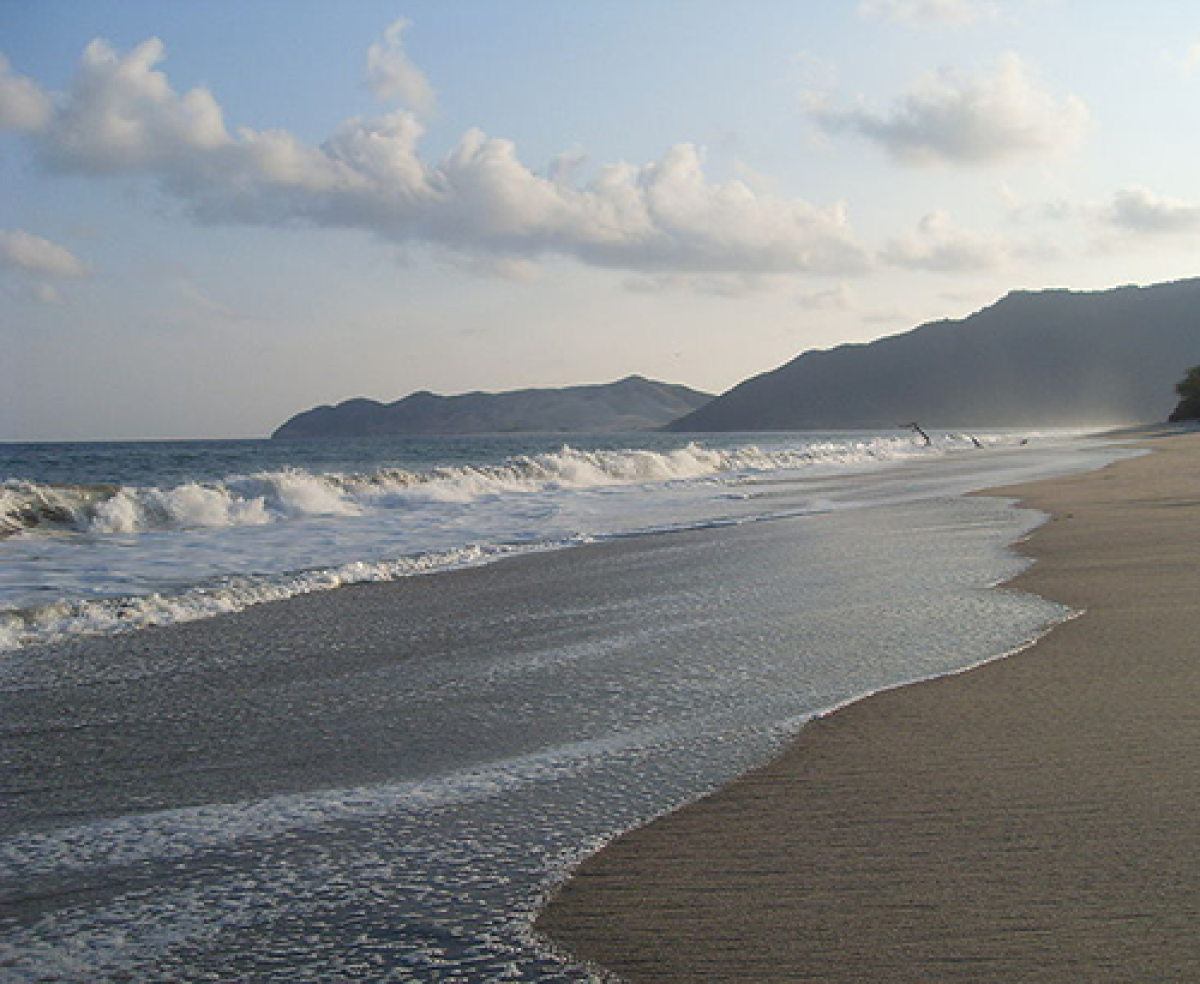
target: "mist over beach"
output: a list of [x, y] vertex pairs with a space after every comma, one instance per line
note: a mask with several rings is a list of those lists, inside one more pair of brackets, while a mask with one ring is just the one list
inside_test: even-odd
[[864, 0], [842, 4], [489, 3], [197, 4], [72, 1], [0, 6], [0, 649], [0, 978], [17, 982], [1190, 980], [1200, 978], [1195, 868], [1196, 534], [1200, 389], [1200, 191], [1188, 163], [1200, 56], [1200, 14], [1159, 0], [1140, 6], [976, 0]]

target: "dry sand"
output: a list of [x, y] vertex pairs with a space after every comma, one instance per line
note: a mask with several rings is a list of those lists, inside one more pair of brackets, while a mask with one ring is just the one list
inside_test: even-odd
[[587, 862], [543, 915], [537, 927], [559, 943], [633, 981], [1099, 982], [1200, 981], [1200, 434], [1154, 439], [1154, 453], [1087, 474], [998, 491], [1053, 515], [1023, 548], [1039, 562], [1012, 585], [1065, 603], [1086, 614], [1058, 627], [1028, 651], [968, 672], [876, 695], [809, 724], [781, 758], [704, 800], [619, 839]]

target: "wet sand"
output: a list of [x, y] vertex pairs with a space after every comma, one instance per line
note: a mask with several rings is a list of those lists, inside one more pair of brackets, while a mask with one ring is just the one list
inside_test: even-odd
[[1039, 562], [1008, 587], [1052, 598], [1084, 612], [1021, 653], [967, 672], [879, 694], [809, 724], [781, 757], [707, 799], [620, 838], [585, 864], [538, 921], [538, 929], [563, 946], [633, 981], [974, 981], [1200, 981], [1200, 433], [1150, 440], [1155, 453], [1082, 475], [995, 491], [1052, 515], [1022, 548]]

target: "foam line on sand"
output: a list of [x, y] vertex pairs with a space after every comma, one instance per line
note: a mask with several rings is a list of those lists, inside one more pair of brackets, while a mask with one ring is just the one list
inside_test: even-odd
[[1011, 585], [1084, 611], [1019, 654], [963, 673], [876, 694], [807, 725], [780, 758], [705, 799], [616, 840], [584, 864], [539, 919], [537, 928], [558, 944], [633, 981], [922, 981], [1198, 981], [1200, 972], [1200, 434], [1156, 436], [1153, 453], [1081, 475], [995, 491], [1052, 516], [1021, 548], [1039, 561]]

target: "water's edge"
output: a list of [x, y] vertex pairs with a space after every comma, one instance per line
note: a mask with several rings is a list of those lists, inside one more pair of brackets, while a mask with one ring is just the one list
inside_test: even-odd
[[[633, 819], [643, 804], [653, 808], [653, 802], [646, 802], [643, 791], [638, 794], [642, 798], [631, 801], [628, 807], [619, 810], [608, 818], [615, 821], [616, 832], [605, 830], [603, 823], [596, 821], [578, 828], [581, 838], [572, 845], [568, 836], [557, 836], [546, 842], [550, 849], [534, 856], [547, 863], [539, 868], [541, 875], [523, 883], [524, 887], [520, 894], [510, 899], [503, 925], [508, 938], [521, 944], [531, 960], [540, 960], [546, 965], [555, 964], [563, 975], [591, 973], [594, 981], [601, 972], [580, 967], [577, 961], [561, 949], [555, 941], [542, 935], [537, 928], [538, 920], [547, 907], [552, 906], [557, 895], [581, 864], [614, 840], [687, 806], [710, 795], [718, 788], [724, 788], [776, 758], [802, 731], [805, 726], [816, 719], [823, 718], [882, 693], [947, 676], [954, 676], [1032, 648], [1049, 632], [1065, 621], [1081, 613], [1066, 610], [1063, 606], [1047, 604], [1041, 607], [1041, 614], [1017, 621], [994, 624], [1002, 627], [1007, 624], [1009, 637], [1014, 640], [1013, 646], [1000, 637], [992, 640], [1008, 647], [996, 652], [979, 645], [979, 636], [973, 636], [973, 641], [963, 639], [961, 650], [954, 647], [948, 651], [943, 643], [936, 658], [943, 666], [948, 664], [946, 657], [960, 652], [970, 658], [988, 654], [965, 665], [930, 673], [923, 670], [923, 666], [931, 667], [936, 664], [934, 659], [916, 660], [908, 669], [917, 671], [908, 678], [882, 686], [855, 692], [851, 686], [842, 688], [841, 693], [825, 692], [824, 696], [840, 696], [848, 692], [853, 695], [825, 704], [810, 702], [801, 715], [776, 717], [768, 730], [760, 733], [764, 740], [747, 746], [749, 753], [741, 756], [736, 763], [736, 772], [725, 770], [712, 774], [716, 783], [706, 780], [704, 787], [690, 795], [686, 792], [690, 784], [694, 789], [695, 777], [684, 772], [669, 786], [663, 785], [663, 796], [673, 796], [684, 789], [684, 798], [653, 814], [637, 816], [636, 822], [626, 826], [621, 823], [623, 817]], [[959, 583], [956, 579], [964, 556], [976, 558], [975, 567], [984, 562], [983, 579], [961, 582], [983, 596], [995, 597], [995, 593], [1009, 592], [1008, 584], [1031, 566], [1033, 561], [1019, 550], [1019, 545], [1033, 537], [1049, 518], [1045, 513], [1021, 507], [1017, 501], [1002, 495], [992, 495], [986, 491], [981, 493], [959, 493], [911, 500], [915, 504], [904, 510], [883, 509], [874, 521], [868, 515], [876, 512], [873, 508], [857, 514], [854, 519], [844, 515], [841, 519], [821, 517], [812, 521], [817, 527], [831, 521], [834, 529], [859, 529], [865, 522], [867, 530], [879, 530], [889, 526], [894, 530], [907, 528], [896, 524], [896, 518], [913, 525], [906, 534], [910, 538], [898, 540], [894, 549], [901, 552], [905, 544], [928, 544], [928, 549], [921, 547], [921, 553], [913, 555], [915, 564], [929, 569], [929, 560], [944, 556], [953, 563], [945, 567], [937, 583]], [[216, 637], [237, 638], [237, 623], [261, 627], [286, 625], [293, 616], [308, 613], [304, 617], [315, 624], [323, 614], [327, 617], [359, 609], [358, 602], [349, 604], [338, 600], [342, 592], [321, 592], [327, 600], [321, 601], [319, 594], [310, 602], [297, 599], [291, 604], [256, 606], [262, 614], [246, 621], [233, 618], [228, 622], [223, 618], [209, 621]], [[756, 534], [748, 529], [741, 532], [730, 531], [729, 538], [709, 536], [702, 531], [684, 532], [681, 537], [658, 535], [639, 535], [629, 539], [650, 544], [656, 542], [660, 545], [644, 547], [630, 543], [632, 557], [650, 554], [667, 555], [660, 563], [668, 563], [675, 556], [696, 557], [695, 553], [680, 552], [677, 548], [704, 543], [724, 554], [730, 545], [745, 544], [748, 539], [763, 542], [781, 539], [780, 535], [767, 532]], [[545, 573], [539, 574], [540, 581], [530, 578], [531, 571], [550, 572], [564, 568], [563, 551], [553, 551], [560, 559], [530, 557], [522, 552], [516, 555], [497, 559], [486, 567], [495, 571], [490, 576], [478, 571], [480, 577], [497, 584], [515, 579], [526, 584], [554, 584]], [[349, 795], [347, 819], [354, 822], [369, 821], [372, 829], [383, 824], [387, 804], [395, 795], [395, 783], [379, 787], [377, 796], [368, 786], [356, 791], [353, 776], [348, 776], [347, 788], [329, 790], [334, 801]], [[607, 547], [597, 543], [595, 552], [585, 552], [581, 560], [567, 562], [568, 566], [588, 569], [588, 576], [597, 587], [618, 568], [609, 568], [602, 560], [606, 557], [619, 558], [626, 555], [626, 549], [616, 542]], [[568, 760], [561, 768], [563, 775], [561, 789], [554, 793], [558, 803], [569, 802], [580, 792], [576, 788], [581, 781], [588, 781], [588, 772], [578, 772]], [[739, 659], [751, 657], [757, 646], [765, 646], [764, 652], [771, 652], [771, 643], [781, 637], [763, 638], [753, 631], [754, 625], [745, 621], [745, 645], [739, 644], [736, 652]], [[299, 831], [310, 831], [313, 837], [326, 838], [321, 828], [329, 822], [340, 823], [336, 809], [325, 819], [316, 816], [311, 823], [302, 816], [296, 821], [285, 820]], [[118, 826], [137, 826], [144, 821], [153, 832], [161, 827], [169, 832], [170, 818], [161, 812], [153, 811], [140, 820], [131, 814], [128, 823], [118, 819]], [[997, 504], [995, 511], [974, 512], [954, 506], [974, 494], [989, 495]], [[531, 610], [541, 618], [553, 614], [558, 620], [569, 619], [570, 609], [555, 608], [557, 593], [550, 591], [544, 605]], [[742, 562], [749, 556], [744, 553], [734, 555], [719, 566], [726, 576], [740, 581], [739, 571], [749, 571]], [[393, 592], [379, 584], [375, 587], [363, 586], [362, 590], [346, 597], [376, 597], [383, 601]], [[158, 641], [169, 648], [174, 648], [186, 640], [200, 638], [195, 632], [181, 635], [170, 632]], [[940, 534], [941, 529], [958, 529], [948, 543], [959, 542], [959, 554], [947, 553]], [[548, 759], [547, 774], [534, 779], [538, 785], [559, 787], [559, 782], [548, 774], [560, 768]], [[1067, 469], [1066, 474], [1090, 471], [1103, 467], [1112, 456], [1101, 456], [1107, 459], [1098, 461], [1088, 467], [1081, 467], [1077, 464]], [[668, 755], [653, 768], [665, 778], [676, 760]], [[622, 623], [610, 626], [606, 618], [595, 624], [600, 634], [620, 632]], [[669, 607], [656, 610], [660, 616], [670, 622], [685, 610]], [[82, 859], [85, 870], [89, 864], [99, 873], [104, 867], [103, 859], [98, 856], [92, 860]], [[1009, 610], [1005, 605], [987, 605], [986, 600], [981, 603], [984, 613]], [[236, 841], [230, 841], [230, 850], [240, 856], [250, 848], [239, 847]], [[557, 762], [565, 750], [561, 747], [551, 746], [548, 750]], [[804, 691], [798, 691], [793, 701], [797, 711], [804, 703]], [[201, 808], [195, 815], [195, 822], [203, 825], [208, 808]], [[968, 535], [972, 527], [992, 529], [992, 534]], [[276, 655], [289, 649], [285, 638], [271, 652]], [[785, 565], [778, 573], [783, 582], [794, 576]], [[923, 613], [910, 614], [910, 619], [920, 630]], [[522, 598], [522, 586], [518, 583], [515, 595], [511, 589], [504, 597]], [[429, 592], [394, 596], [412, 599], [429, 597]], [[229, 812], [221, 803], [231, 801], [213, 801], [216, 813]], [[241, 803], [254, 815], [253, 796]], [[592, 801], [582, 796], [578, 809], [587, 809]], [[379, 798], [378, 810], [360, 804]], [[1021, 517], [1010, 522], [1002, 521], [1003, 512]], [[992, 581], [986, 571], [994, 566], [999, 580]], [[468, 576], [468, 583], [481, 583], [472, 572], [462, 572]], [[165, 883], [162, 890], [166, 898], [171, 898], [171, 886]], [[31, 667], [38, 661], [35, 650], [27, 650], [24, 654], [34, 658]], [[532, 864], [522, 861], [523, 869], [533, 875]], [[647, 752], [653, 748], [655, 739], [645, 739]], [[90, 835], [96, 831], [94, 827], [89, 830], [80, 827], [80, 834]], [[686, 754], [702, 757], [706, 753], [699, 749]], [[214, 827], [211, 837], [222, 837], [220, 828]], [[264, 800], [262, 807], [270, 811], [275, 804]], [[589, 831], [603, 830], [602, 836], [587, 836]], [[984, 635], [988, 638], [1005, 632], [995, 632], [989, 629]], [[270, 857], [275, 850], [268, 842], [266, 856]], [[712, 724], [717, 729], [724, 727], [719, 718]], [[401, 808], [402, 818], [408, 815], [410, 807]], [[795, 529], [802, 530], [807, 526], [803, 521], [789, 520], [802, 524]], [[348, 873], [359, 871], [356, 864], [347, 868]], [[113, 639], [113, 644], [104, 648], [115, 650], [119, 647]], [[416, 578], [411, 580], [431, 582], [437, 579]], [[887, 625], [878, 628], [881, 634], [888, 632]], [[320, 814], [324, 808], [317, 803], [314, 809]], [[44, 655], [51, 659], [56, 653], [51, 650]], [[301, 793], [303, 799], [313, 799], [313, 795]], [[499, 611], [493, 598], [491, 611]], [[286, 804], [279, 803], [280, 809], [287, 813]], [[992, 526], [987, 526], [989, 514], [993, 517]], [[1030, 600], [1046, 601], [1032, 594]], [[630, 733], [639, 743], [644, 739]], [[297, 970], [310, 965], [296, 964]], [[38, 863], [36, 853], [29, 858]], [[175, 855], [164, 855], [166, 862]], [[153, 648], [156, 643], [149, 643], [145, 648]], [[183, 944], [187, 945], [188, 937], [182, 937]], [[579, 556], [573, 550], [564, 552]], [[228, 624], [232, 629], [218, 628]], [[805, 540], [806, 550], [812, 546]], [[570, 980], [578, 980], [579, 976], [571, 976]], [[364, 636], [364, 645], [371, 641]], [[814, 691], [819, 700], [821, 691]], [[502, 646], [503, 640], [497, 640], [497, 645]], [[711, 555], [703, 553], [698, 559]], [[979, 553], [985, 546], [986, 554]], [[278, 609], [270, 614], [267, 609]], [[859, 683], [869, 682], [864, 677]], [[603, 821], [607, 815], [598, 815]], [[523, 599], [519, 607], [525, 608]], [[463, 593], [455, 588], [456, 595]], [[913, 535], [922, 539], [912, 540]], [[402, 775], [395, 780], [402, 782]], [[606, 590], [606, 596], [614, 593]], [[205, 635], [214, 634], [206, 630]]]
[[[1046, 625], [1026, 641], [997, 654], [948, 671], [916, 677], [873, 689], [812, 712], [782, 727], [777, 746], [768, 757], [717, 788], [702, 792], [683, 803], [660, 812], [638, 824], [588, 845], [560, 871], [553, 873], [527, 914], [526, 943], [536, 952], [548, 958], [580, 969], [598, 984], [625, 984], [625, 979], [603, 966], [581, 958], [537, 927], [542, 915], [555, 904], [558, 897], [583, 865], [620, 839], [632, 835], [742, 782], [749, 776], [771, 765], [781, 757], [811, 723], [830, 717], [848, 708], [865, 703], [881, 695], [968, 673], [990, 664], [1015, 657], [1034, 649], [1041, 641], [1061, 626], [1085, 615], [1086, 611], [1061, 606], [1062, 616]], [[1007, 587], [1031, 569], [1037, 561], [1018, 548], [1030, 541], [1054, 517], [1049, 512], [1020, 505], [1022, 500], [1004, 495], [1002, 489], [985, 489], [967, 493], [963, 498], [978, 496], [996, 499], [1014, 510], [1037, 518], [1036, 526], [1016, 535], [1005, 550], [1024, 562], [1020, 570], [991, 586], [991, 590], [1030, 594]], [[1059, 606], [1055, 600], [1032, 594], [1028, 595]], [[1112, 462], [1098, 465], [1095, 472], [1112, 466]]]

